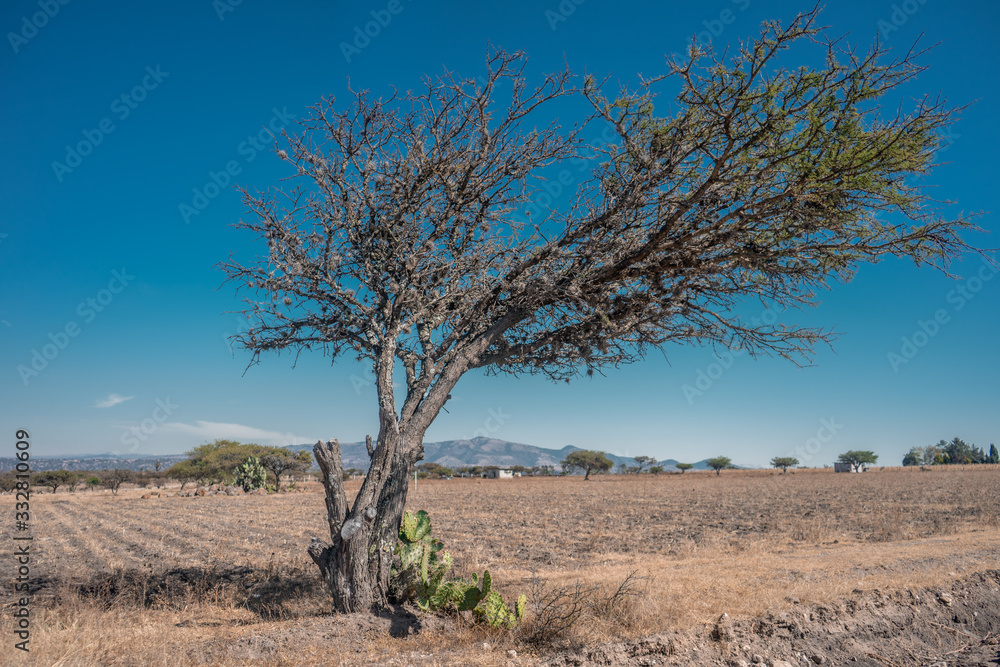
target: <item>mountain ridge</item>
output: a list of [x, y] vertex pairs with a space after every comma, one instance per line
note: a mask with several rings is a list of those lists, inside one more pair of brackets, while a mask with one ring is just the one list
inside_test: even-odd
[[[471, 439], [463, 439], [424, 443], [424, 456], [421, 462], [432, 462], [451, 468], [471, 466], [513, 466], [518, 465], [529, 467], [549, 465], [561, 470], [561, 463], [572, 451], [579, 451], [585, 448], [568, 445], [560, 449], [547, 448], [484, 437], [476, 437]], [[365, 442], [341, 443], [341, 454], [344, 468], [367, 469], [369, 461]], [[604, 452], [617, 468], [622, 463], [629, 467], [636, 466], [635, 458]], [[669, 471], [676, 471], [678, 460], [671, 458], [656, 462]], [[313, 444], [287, 446], [294, 451], [311, 451]], [[709, 468], [705, 459], [693, 464], [695, 469], [704, 470]]]
[[[423, 462], [432, 462], [451, 468], [478, 466], [523, 466], [527, 467], [550, 466], [561, 471], [561, 463], [571, 452], [585, 449], [571, 445], [555, 449], [484, 437], [434, 442], [425, 442]], [[46, 456], [32, 457], [33, 471], [62, 469], [73, 470], [101, 470], [119, 468], [138, 470], [142, 468], [152, 469], [158, 459], [163, 471], [187, 456], [181, 455], [118, 456], [109, 453], [66, 456]], [[343, 468], [368, 469], [369, 459], [365, 442], [341, 443]], [[636, 465], [635, 458], [604, 452], [617, 468], [624, 463], [628, 468]], [[667, 471], [677, 471], [678, 459], [668, 458], [656, 462]], [[18, 460], [0, 456], [0, 471], [13, 469]], [[291, 451], [312, 451], [313, 444], [287, 445]], [[705, 459], [692, 464], [695, 470], [706, 470], [708, 466]], [[735, 466], [746, 469], [756, 466]]]

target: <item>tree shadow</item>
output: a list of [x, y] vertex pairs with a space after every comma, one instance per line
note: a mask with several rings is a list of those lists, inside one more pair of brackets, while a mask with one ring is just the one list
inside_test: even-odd
[[152, 608], [182, 607], [193, 602], [204, 602], [247, 609], [263, 620], [280, 620], [302, 615], [304, 606], [316, 613], [318, 606], [326, 603], [328, 599], [323, 583], [315, 574], [295, 568], [231, 566], [214, 565], [206, 567], [180, 567], [157, 571], [151, 566], [141, 569], [116, 569], [98, 573], [84, 580], [64, 581], [49, 579], [39, 585], [40, 591], [52, 586], [56, 596], [70, 594], [107, 608], [129, 606]]
[[389, 621], [389, 626], [388, 631], [391, 636], [397, 638], [405, 637], [419, 633], [423, 627], [421, 619], [404, 605], [394, 604], [389, 606], [391, 608], [376, 612], [377, 617]]

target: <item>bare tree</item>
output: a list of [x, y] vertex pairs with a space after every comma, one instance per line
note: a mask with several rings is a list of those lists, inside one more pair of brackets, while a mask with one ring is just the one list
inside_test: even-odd
[[[958, 235], [970, 219], [943, 217], [913, 178], [930, 170], [941, 131], [956, 115], [942, 100], [923, 99], [908, 113], [880, 116], [879, 98], [921, 72], [911, 53], [891, 62], [878, 44], [862, 56], [822, 37], [815, 11], [799, 16], [785, 29], [771, 22], [727, 60], [693, 49], [689, 60], [667, 62], [668, 73], [606, 98], [602, 84], [588, 75], [578, 88], [568, 70], [544, 77], [535, 89], [525, 83], [523, 55], [491, 52], [485, 79], [470, 81], [447, 72], [416, 91], [380, 99], [358, 91], [345, 111], [324, 99], [277, 154], [296, 171], [297, 188], [243, 195], [251, 216], [238, 225], [259, 235], [269, 251], [251, 264], [231, 259], [222, 267], [245, 294], [251, 328], [233, 338], [253, 353], [251, 364], [268, 351], [319, 349], [335, 359], [348, 352], [372, 362], [378, 403], [379, 435], [369, 442], [370, 468], [352, 505], [344, 492], [339, 442], [334, 440], [314, 446], [326, 490], [331, 543], [314, 539], [308, 550], [331, 587], [335, 608], [348, 613], [386, 605], [393, 549], [407, 494], [407, 476], [423, 455], [423, 436], [464, 373], [479, 368], [493, 374], [543, 373], [556, 381], [636, 360], [669, 342], [708, 343], [806, 361], [815, 344], [833, 339], [828, 330], [746, 321], [739, 307], [752, 300], [787, 307], [814, 303], [816, 290], [850, 278], [859, 263], [896, 255], [945, 270], [947, 261], [970, 247]], [[531, 201], [546, 166], [568, 161], [591, 174], [563, 204], [534, 219], [519, 214]], [[795, 42], [826, 51], [825, 68], [775, 69], [774, 58]], [[589, 147], [580, 134], [590, 123], [606, 123], [618, 138], [609, 144]], [[577, 126], [562, 128], [549, 110], [569, 108], [569, 97], [586, 109]], [[675, 85], [676, 102], [659, 116], [652, 101], [660, 87]], [[398, 403], [392, 380], [397, 363], [405, 373], [405, 393]]]

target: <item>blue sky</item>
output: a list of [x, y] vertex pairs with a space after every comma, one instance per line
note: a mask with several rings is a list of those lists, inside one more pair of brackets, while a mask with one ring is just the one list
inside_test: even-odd
[[[810, 3], [715, 0], [707, 2], [536, 2], [470, 3], [409, 0], [348, 3], [184, 0], [169, 4], [13, 0], [0, 7], [1, 48], [0, 267], [0, 456], [13, 455], [15, 429], [30, 429], [35, 456], [117, 452], [145, 455], [179, 453], [218, 436], [282, 445], [335, 437], [354, 442], [377, 430], [374, 390], [361, 364], [312, 356], [271, 356], [246, 372], [247, 354], [230, 349], [225, 337], [248, 325], [231, 311], [240, 305], [214, 265], [234, 253], [247, 259], [263, 249], [231, 225], [244, 213], [233, 183], [260, 189], [275, 187], [286, 173], [272, 152], [269, 131], [288, 127], [324, 94], [346, 100], [347, 83], [382, 96], [393, 85], [405, 90], [447, 67], [469, 77], [482, 73], [487, 43], [528, 53], [530, 75], [568, 66], [630, 81], [665, 71], [664, 55], [683, 52], [695, 33], [718, 48], [754, 34], [763, 19], [787, 20]], [[853, 282], [821, 295], [818, 308], [760, 316], [833, 327], [842, 334], [833, 351], [819, 349], [812, 367], [800, 368], [780, 359], [718, 358], [709, 348], [673, 347], [628, 367], [566, 385], [535, 378], [465, 376], [426, 438], [431, 441], [483, 435], [557, 449], [566, 445], [692, 461], [719, 454], [760, 466], [774, 456], [791, 454], [812, 465], [828, 464], [847, 449], [873, 449], [886, 464], [898, 464], [907, 448], [957, 436], [982, 446], [1000, 440], [997, 331], [1000, 281], [978, 258], [955, 265], [960, 281], [897, 260], [863, 268]], [[1000, 7], [992, 2], [838, 2], [825, 9], [822, 22], [864, 49], [879, 34], [890, 48], [906, 49], [918, 36], [939, 46], [922, 60], [930, 66], [898, 98], [943, 92], [953, 104], [975, 103], [955, 126], [941, 167], [932, 175], [936, 196], [958, 202], [950, 211], [992, 211], [1000, 146], [997, 130]], [[385, 23], [366, 44], [355, 37], [374, 16]], [[968, 238], [981, 247], [1000, 246], [994, 233]], [[996, 231], [995, 216], [987, 212], [980, 225]], [[891, 364], [888, 355], [905, 353], [906, 363]], [[202, 208], [184, 218], [181, 205]]]

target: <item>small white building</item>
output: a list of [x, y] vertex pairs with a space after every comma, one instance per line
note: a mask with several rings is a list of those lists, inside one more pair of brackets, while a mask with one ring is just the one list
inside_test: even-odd
[[836, 473], [844, 472], [848, 473], [863, 472], [868, 472], [868, 466], [862, 466], [860, 470], [855, 470], [852, 464], [848, 463], [835, 462], [834, 465], [834, 469]]
[[490, 466], [485, 469], [485, 477], [492, 479], [512, 479], [514, 476], [512, 469], [508, 467]]

